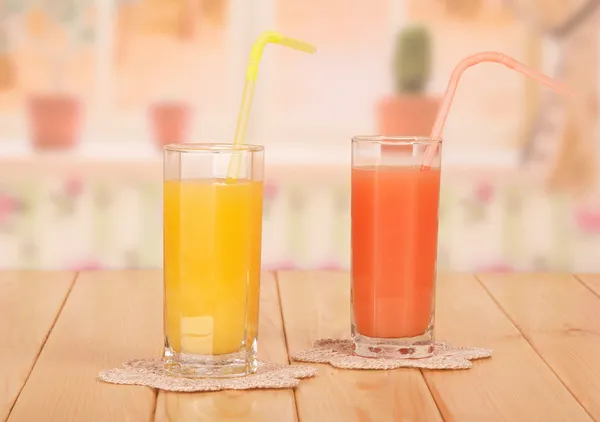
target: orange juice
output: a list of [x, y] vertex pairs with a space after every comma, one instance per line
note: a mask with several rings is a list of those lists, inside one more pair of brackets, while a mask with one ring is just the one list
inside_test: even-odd
[[188, 180], [164, 182], [164, 269], [165, 303], [165, 329], [169, 347], [179, 353], [214, 355], [234, 353], [249, 347], [256, 338], [258, 322], [261, 251], [262, 207], [263, 182], [239, 180], [227, 183], [223, 180]]
[[435, 275], [436, 269], [440, 170], [433, 168], [423, 172], [416, 167], [355, 167], [352, 171], [352, 297], [354, 321], [358, 334], [374, 338], [405, 338], [423, 335], [428, 329], [433, 308]]

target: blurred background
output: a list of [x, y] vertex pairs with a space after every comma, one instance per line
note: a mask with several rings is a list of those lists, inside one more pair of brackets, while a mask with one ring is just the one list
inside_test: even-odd
[[[599, 149], [600, 57], [600, 0], [0, 0], [0, 269], [42, 269], [149, 268], [162, 266], [162, 144], [176, 142], [232, 141], [248, 55], [256, 35], [271, 28], [318, 45], [319, 52], [311, 57], [271, 45], [262, 60], [247, 142], [267, 146], [263, 263], [266, 268], [348, 268], [350, 260], [349, 141], [356, 134], [427, 135], [452, 69], [465, 55], [483, 50], [502, 51], [569, 84], [576, 95], [567, 101], [519, 75], [495, 64], [482, 64], [465, 73], [444, 133], [444, 164], [441, 199], [439, 269], [461, 271], [497, 271], [540, 270], [600, 271], [600, 196], [596, 187]], [[407, 84], [406, 74], [417, 77]]]

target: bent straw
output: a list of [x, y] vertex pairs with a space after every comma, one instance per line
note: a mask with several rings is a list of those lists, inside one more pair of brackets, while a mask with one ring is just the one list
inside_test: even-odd
[[[441, 141], [441, 135], [460, 80], [464, 72], [469, 68], [478, 64], [486, 62], [492, 62], [502, 64], [545, 85], [558, 92], [567, 95], [571, 95], [570, 90], [561, 83], [519, 62], [510, 56], [497, 52], [482, 52], [467, 57], [460, 62], [453, 71], [450, 79], [433, 127], [431, 135], [432, 140]], [[439, 143], [433, 143], [427, 147], [424, 157], [424, 162], [421, 167], [421, 170], [428, 170], [434, 159], [439, 147]]]
[[[244, 143], [254, 90], [255, 82], [257, 78], [259, 65], [265, 46], [270, 43], [273, 43], [285, 46], [300, 51], [313, 54], [317, 49], [312, 45], [302, 41], [288, 37], [274, 31], [266, 31], [259, 36], [253, 45], [246, 74], [246, 81], [244, 87], [238, 118], [234, 140], [234, 148]], [[240, 161], [240, 155], [234, 151], [228, 169], [228, 182], [232, 179], [236, 179], [239, 171]]]

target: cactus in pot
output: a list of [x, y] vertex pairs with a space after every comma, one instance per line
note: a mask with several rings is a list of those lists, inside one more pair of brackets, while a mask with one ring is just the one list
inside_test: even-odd
[[17, 86], [17, 68], [14, 57], [14, 52], [22, 41], [22, 22], [27, 10], [28, 3], [24, 0], [4, 0], [0, 2], [0, 92], [11, 90]]
[[432, 44], [428, 28], [422, 25], [412, 25], [401, 30], [396, 37], [395, 49], [392, 62], [395, 91], [395, 95], [384, 99], [380, 102], [378, 112], [378, 129], [381, 135], [412, 136], [427, 136], [431, 130], [439, 105], [439, 99], [425, 94], [431, 73]]
[[34, 10], [42, 14], [52, 26], [59, 26], [65, 35], [64, 41], [60, 44], [44, 33], [32, 34], [32, 39], [42, 59], [49, 64], [49, 72], [48, 89], [31, 93], [28, 100], [30, 131], [34, 150], [69, 150], [78, 144], [83, 115], [83, 107], [81, 99], [68, 91], [71, 86], [67, 70], [82, 49], [94, 40], [95, 32], [89, 16], [94, 5], [93, 0], [32, 0]]

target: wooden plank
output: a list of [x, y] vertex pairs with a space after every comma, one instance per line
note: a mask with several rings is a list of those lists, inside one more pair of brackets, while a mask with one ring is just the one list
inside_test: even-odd
[[61, 309], [75, 278], [75, 273], [61, 272], [1, 272], [0, 277], [0, 309], [2, 313], [0, 320], [0, 385], [0, 421], [5, 421], [19, 393], [24, 385], [47, 338]]
[[[297, 420], [293, 390], [268, 390], [228, 391], [205, 393], [181, 393], [163, 392], [159, 394], [156, 412], [155, 422], [165, 422], [176, 421], [180, 422], [195, 421], [228, 421], [285, 422]], [[261, 279], [260, 321], [258, 345], [259, 359], [277, 363], [289, 363], [286, 348], [276, 283], [274, 274], [265, 272]]]
[[[295, 392], [300, 422], [335, 421], [345, 422], [384, 421], [440, 421], [441, 417], [420, 372], [415, 370], [368, 371], [339, 370], [327, 365], [318, 365], [319, 371], [317, 377], [303, 381]], [[311, 347], [314, 341], [321, 338], [350, 338], [350, 314], [349, 275], [345, 272], [336, 273], [320, 272], [279, 272], [278, 276], [285, 329], [289, 351], [295, 351]]]
[[[600, 299], [570, 274], [513, 274], [509, 275], [483, 275], [479, 278], [531, 344], [593, 418], [600, 420], [600, 323], [598, 317]], [[596, 283], [592, 277], [589, 281]], [[574, 420], [570, 417], [563, 420]]]
[[494, 356], [489, 360], [475, 362], [472, 369], [465, 371], [442, 372], [426, 371], [424, 375], [445, 419], [476, 422], [509, 421], [587, 421], [592, 420], [533, 349], [473, 276], [441, 275], [438, 279], [436, 321], [437, 327], [436, 338], [450, 341], [458, 345], [486, 347], [494, 349]]
[[144, 387], [110, 385], [97, 380], [97, 375], [100, 370], [119, 366], [126, 359], [156, 356], [160, 353], [162, 340], [162, 274], [158, 271], [121, 271], [117, 272], [93, 272], [80, 274], [30, 377], [9, 418], [9, 422], [53, 421], [64, 422], [85, 420], [89, 422], [124, 421], [147, 421], [151, 419], [155, 404], [155, 395], [152, 389]]

